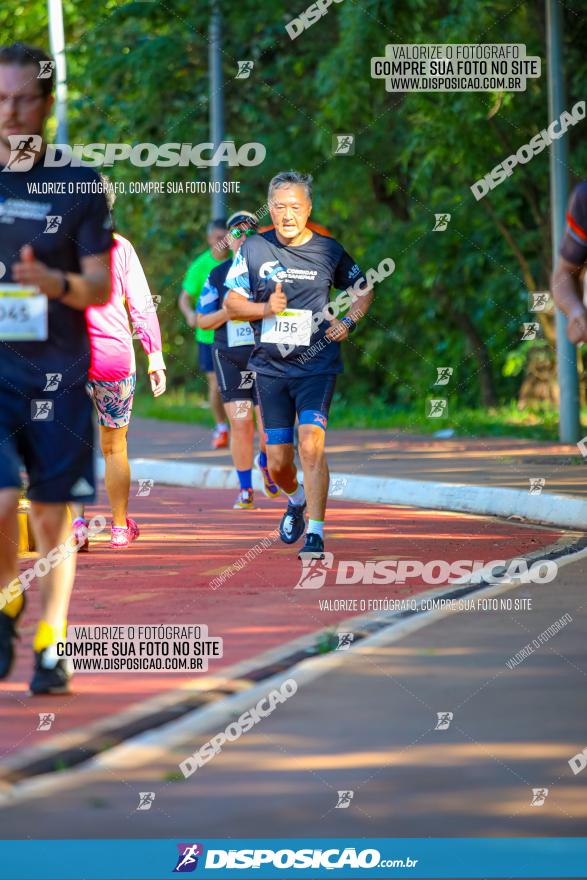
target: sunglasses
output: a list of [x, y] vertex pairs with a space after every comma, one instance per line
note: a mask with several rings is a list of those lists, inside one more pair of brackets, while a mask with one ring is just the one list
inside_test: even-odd
[[230, 234], [237, 239], [241, 238], [244, 234], [245, 237], [250, 237], [256, 234], [256, 230], [250, 227], [244, 230], [240, 228], [236, 227], [236, 228], [230, 230]]

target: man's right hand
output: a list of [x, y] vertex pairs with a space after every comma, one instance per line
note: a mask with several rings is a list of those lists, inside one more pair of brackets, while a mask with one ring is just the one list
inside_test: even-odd
[[275, 315], [285, 310], [287, 306], [287, 297], [283, 292], [281, 282], [277, 282], [275, 291], [270, 296], [266, 306], [266, 313]]
[[187, 322], [190, 328], [195, 329], [197, 326], [197, 312], [191, 312], [187, 317]]
[[571, 343], [575, 345], [582, 342], [587, 342], [587, 311], [583, 305], [580, 305], [569, 314], [567, 326], [567, 334]]

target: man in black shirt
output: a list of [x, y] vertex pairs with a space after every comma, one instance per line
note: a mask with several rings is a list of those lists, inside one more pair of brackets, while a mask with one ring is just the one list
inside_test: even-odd
[[[305, 528], [305, 510], [308, 506], [309, 520], [305, 544], [300, 553], [300, 558], [323, 558], [323, 528], [329, 481], [329, 473], [324, 449], [327, 420], [337, 374], [343, 370], [339, 347], [369, 307], [373, 296], [359, 267], [338, 242], [308, 228], [307, 222], [311, 212], [311, 176], [292, 171], [276, 175], [270, 182], [268, 200], [274, 229], [245, 241], [225, 279], [228, 293], [224, 302], [228, 318], [252, 321], [256, 344], [248, 365], [256, 372], [257, 388], [266, 435], [269, 469], [274, 482], [288, 495], [289, 503], [281, 522], [280, 535], [285, 543], [294, 543], [303, 535]], [[304, 486], [298, 484], [294, 461], [293, 432], [296, 414], [299, 420], [299, 450], [304, 476]], [[346, 292], [330, 303], [330, 287]], [[336, 318], [341, 309], [350, 306], [349, 312], [340, 320]]]
[[53, 166], [50, 158], [60, 159], [43, 141], [44, 126], [53, 106], [53, 76], [38, 75], [52, 61], [42, 50], [19, 43], [0, 49], [0, 530], [5, 538], [0, 543], [0, 679], [9, 675], [13, 660], [16, 623], [23, 611], [26, 585], [17, 576], [18, 521], [17, 514], [22, 464], [26, 467], [29, 485], [30, 513], [41, 563], [38, 567], [42, 614], [34, 641], [35, 665], [31, 686], [32, 693], [61, 693], [68, 690], [69, 670], [59, 655], [58, 645], [65, 640], [68, 607], [75, 574], [75, 554], [61, 546], [71, 537], [66, 502], [91, 502], [94, 498], [92, 406], [85, 390], [89, 361], [89, 346], [84, 313], [88, 306], [106, 303], [110, 293], [110, 250], [112, 243], [110, 215], [97, 173], [88, 167]]

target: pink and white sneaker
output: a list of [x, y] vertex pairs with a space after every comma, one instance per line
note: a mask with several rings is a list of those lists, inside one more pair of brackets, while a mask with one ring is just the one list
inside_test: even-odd
[[89, 551], [88, 527], [89, 525], [88, 520], [82, 517], [78, 517], [72, 523], [72, 533], [77, 546], [77, 552], [85, 552]]
[[140, 531], [136, 521], [127, 517], [126, 523], [126, 527], [112, 526], [111, 533], [111, 539], [110, 546], [119, 549], [127, 547], [140, 536]]

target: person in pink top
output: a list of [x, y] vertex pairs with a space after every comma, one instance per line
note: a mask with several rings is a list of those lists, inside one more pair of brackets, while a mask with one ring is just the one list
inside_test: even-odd
[[[155, 306], [145, 275], [133, 245], [119, 234], [115, 234], [112, 252], [111, 298], [105, 306], [87, 308], [86, 317], [91, 349], [91, 362], [88, 378], [87, 390], [93, 400], [98, 417], [101, 449], [105, 460], [105, 484], [112, 512], [111, 547], [125, 548], [140, 535], [136, 521], [128, 517], [128, 503], [130, 488], [130, 470], [127, 451], [127, 434], [136, 383], [136, 366], [133, 339], [129, 318], [148, 358], [148, 371], [152, 390], [155, 397], [162, 395], [167, 387], [160, 329]], [[82, 505], [72, 505], [74, 534], [87, 525]], [[80, 549], [87, 550], [89, 546], [86, 538]]]

